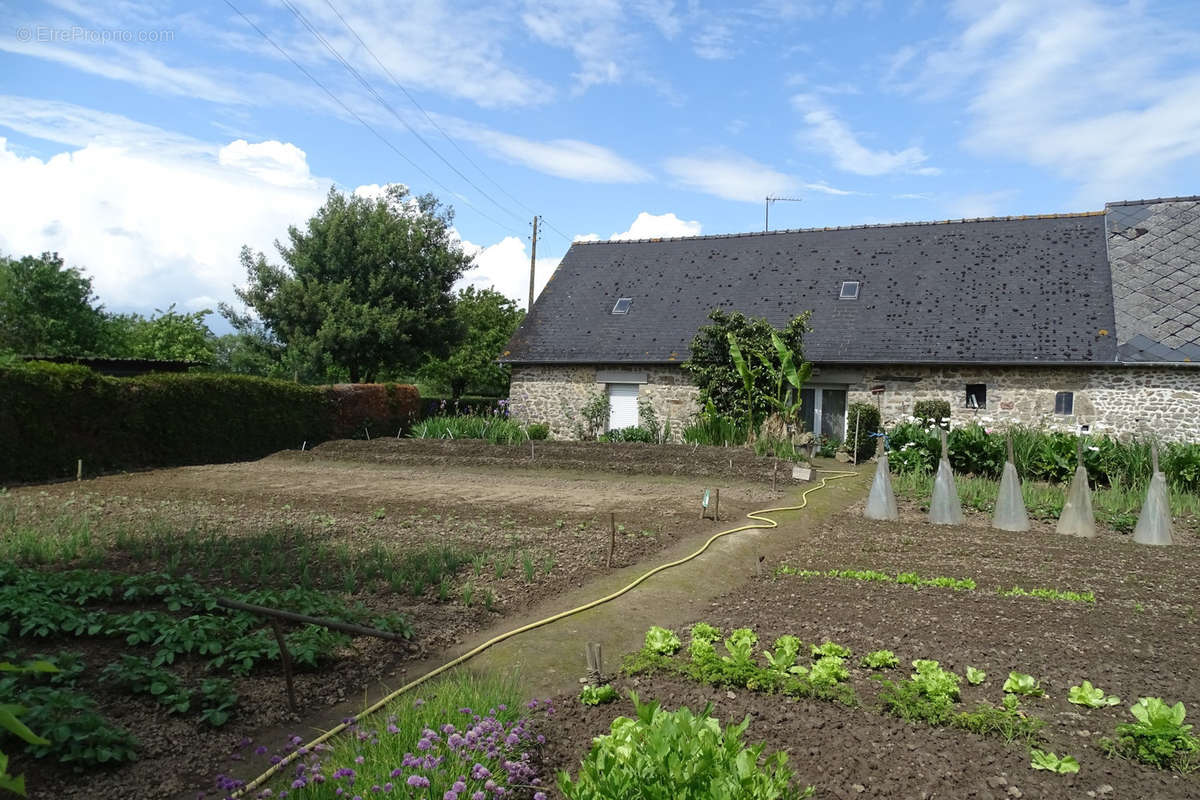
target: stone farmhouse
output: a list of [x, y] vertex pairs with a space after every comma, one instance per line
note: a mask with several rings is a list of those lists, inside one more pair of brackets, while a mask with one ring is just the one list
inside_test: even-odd
[[1022, 423], [1051, 429], [1159, 436], [1164, 439], [1200, 441], [1200, 196], [1112, 203], [1095, 212], [796, 230], [714, 236], [573, 244], [500, 359], [512, 365], [511, 410], [518, 419], [549, 423], [554, 438], [573, 438], [582, 406], [599, 392], [610, 398], [609, 429], [638, 424], [638, 400], [651, 403], [660, 421], [670, 419], [676, 434], [696, 413], [698, 391], [680, 365], [689, 358], [689, 344], [713, 307], [766, 318], [778, 327], [805, 310], [813, 312], [804, 355], [815, 367], [803, 397], [807, 429], [842, 439], [848, 403], [875, 402], [888, 422], [906, 418], [920, 399], [950, 401], [953, 425]]

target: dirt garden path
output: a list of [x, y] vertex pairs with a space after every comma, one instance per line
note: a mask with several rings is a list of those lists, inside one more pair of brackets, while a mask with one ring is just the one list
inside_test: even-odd
[[[866, 465], [853, 476], [829, 481], [826, 487], [809, 493], [805, 509], [769, 515], [779, 523], [776, 529], [742, 531], [720, 538], [701, 556], [650, 578], [631, 592], [602, 605], [499, 642], [460, 667], [475, 672], [515, 672], [530, 698], [579, 692], [579, 679], [586, 675], [585, 644], [593, 640], [603, 646], [605, 674], [616, 673], [622, 655], [639, 649], [650, 625], [677, 627], [704, 614], [719, 598], [755, 580], [755, 562], [760, 555], [771, 565], [801, 540], [818, 532], [830, 517], [864, 498], [873, 475], [873, 465]], [[376, 686], [369, 696], [314, 712], [301, 724], [259, 734], [259, 741], [281, 740], [291, 734], [311, 735], [331, 728], [389, 692], [504, 633], [613, 593], [657, 566], [685, 557], [698, 550], [712, 534], [752, 522], [739, 513], [736, 517], [722, 514], [719, 522], [709, 521], [710, 531], [689, 536], [635, 564], [597, 578], [505, 618], [490, 628], [476, 633], [433, 659], [406, 664], [390, 686]], [[819, 485], [816, 481], [792, 487], [771, 504], [779, 508], [803, 503], [803, 492]], [[852, 471], [852, 467], [829, 462], [828, 467]], [[420, 686], [409, 693], [414, 698], [421, 696]]]

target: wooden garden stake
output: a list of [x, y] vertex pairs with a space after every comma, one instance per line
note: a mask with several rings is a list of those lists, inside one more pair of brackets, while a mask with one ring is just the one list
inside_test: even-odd
[[717, 487], [715, 491], [714, 510], [714, 521], [719, 521], [719, 507], [720, 491]]
[[608, 550], [607, 567], [611, 569], [615, 546], [615, 536], [616, 532], [615, 513], [610, 512], [610, 541]]
[[81, 482], [82, 478], [83, 464], [82, 459], [77, 459], [77, 471], [76, 480]]
[[756, 558], [755, 564], [756, 574], [757, 579], [763, 577], [763, 564], [765, 560], [765, 556], [760, 554]]
[[772, 480], [772, 492], [774, 493], [776, 490], [777, 470], [778, 466], [778, 458], [776, 457], [773, 463]]
[[294, 713], [298, 712], [298, 707], [295, 695], [293, 680], [291, 655], [287, 648], [283, 633], [278, 621], [272, 618], [271, 625], [280, 650], [281, 662], [286, 683], [289, 710]]
[[861, 415], [856, 414], [855, 422], [854, 449], [852, 456], [852, 464], [857, 466], [857, 450], [859, 441], [860, 419]]
[[585, 652], [587, 663], [587, 681], [590, 686], [595, 687], [599, 687], [603, 682], [603, 672], [601, 644], [597, 642], [587, 642]]

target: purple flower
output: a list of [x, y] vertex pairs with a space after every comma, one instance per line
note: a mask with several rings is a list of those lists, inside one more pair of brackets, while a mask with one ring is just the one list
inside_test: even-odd
[[472, 770], [472, 778], [476, 780], [483, 780], [491, 776], [491, 772], [480, 763], [476, 763]]
[[427, 788], [430, 784], [428, 779], [419, 775], [412, 775], [405, 781], [409, 786], [417, 788]]

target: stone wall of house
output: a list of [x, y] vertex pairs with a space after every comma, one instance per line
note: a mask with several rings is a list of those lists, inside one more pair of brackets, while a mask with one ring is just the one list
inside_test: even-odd
[[[900, 421], [910, 416], [917, 401], [939, 398], [950, 402], [952, 426], [978, 421], [985, 425], [1023, 424], [1052, 430], [1077, 431], [1086, 424], [1090, 431], [1119, 436], [1153, 434], [1168, 440], [1200, 441], [1200, 368], [1124, 366], [1108, 368], [1084, 367], [888, 367], [863, 370], [859, 380], [849, 382], [848, 402], [878, 403], [885, 423]], [[978, 410], [966, 407], [966, 385], [983, 383], [986, 387], [986, 407]], [[1057, 392], [1073, 392], [1073, 414], [1055, 414]]]
[[[848, 387], [848, 403], [867, 402], [879, 405], [886, 424], [908, 419], [917, 400], [944, 399], [950, 403], [952, 424], [958, 426], [977, 421], [985, 425], [1025, 424], [1054, 430], [1077, 431], [1084, 424], [1093, 432], [1117, 435], [1153, 433], [1165, 439], [1200, 442], [1200, 368], [1143, 366], [1095, 367], [903, 367], [845, 368], [817, 366], [812, 381], [816, 385]], [[606, 384], [597, 380], [611, 370], [633, 370], [643, 375], [639, 395], [650, 399], [660, 424], [670, 419], [674, 439], [698, 411], [698, 392], [679, 367], [670, 365], [637, 367], [517, 365], [513, 368], [510, 398], [513, 416], [526, 422], [549, 422], [553, 439], [577, 438], [582, 408], [589, 398], [605, 392]], [[966, 408], [966, 384], [986, 384], [986, 408]], [[1073, 414], [1054, 414], [1055, 394], [1066, 391], [1073, 392]]]
[[578, 439], [583, 424], [582, 409], [593, 398], [606, 392], [606, 373], [628, 373], [639, 378], [639, 400], [647, 398], [661, 428], [669, 421], [673, 439], [678, 440], [682, 429], [697, 413], [698, 390], [677, 366], [585, 366], [513, 365], [510, 393], [510, 413], [513, 418], [526, 422], [544, 422], [550, 425], [552, 439]]

